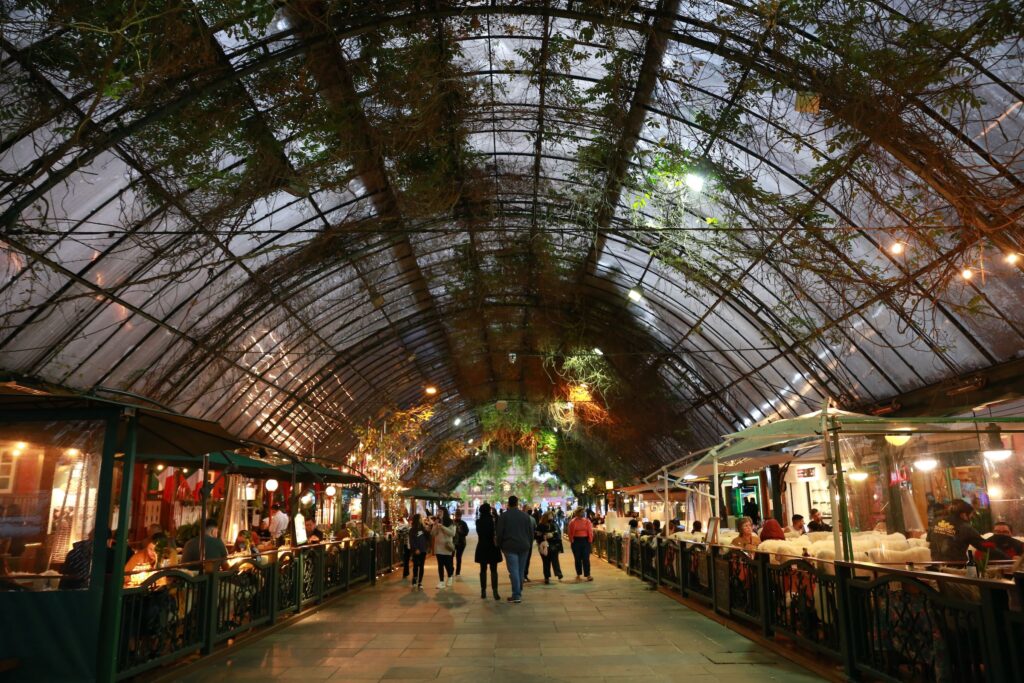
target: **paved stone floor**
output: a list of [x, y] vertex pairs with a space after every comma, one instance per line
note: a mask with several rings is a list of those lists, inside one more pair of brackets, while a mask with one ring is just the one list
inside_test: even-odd
[[[642, 582], [599, 560], [593, 560], [594, 582], [543, 585], [539, 557], [535, 551], [522, 604], [505, 603], [510, 591], [505, 565], [499, 565], [501, 602], [480, 599], [478, 566], [472, 562], [473, 533], [461, 576], [452, 589], [437, 590], [436, 562], [429, 557], [423, 591], [412, 591], [399, 570], [372, 587], [334, 601], [330, 606], [267, 637], [236, 646], [229, 656], [190, 669], [175, 680], [194, 682], [262, 679], [320, 681], [430, 680], [481, 683], [491, 682], [622, 681], [709, 683], [716, 680], [755, 683], [765, 680], [817, 681], [822, 679], [667, 597], [647, 589]], [[564, 572], [568, 580], [573, 574], [571, 553], [562, 556]]]

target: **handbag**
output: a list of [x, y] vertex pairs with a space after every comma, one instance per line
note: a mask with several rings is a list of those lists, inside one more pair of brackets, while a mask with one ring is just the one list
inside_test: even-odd
[[549, 550], [549, 544], [547, 540], [543, 540], [539, 545], [539, 550], [541, 555], [547, 557]]

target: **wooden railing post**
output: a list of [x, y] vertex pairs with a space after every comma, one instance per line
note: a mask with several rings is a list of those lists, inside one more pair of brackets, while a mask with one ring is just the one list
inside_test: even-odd
[[756, 557], [758, 576], [758, 609], [761, 622], [762, 635], [767, 638], [771, 637], [773, 633], [769, 616], [769, 611], [771, 603], [769, 591], [770, 587], [769, 571], [770, 565], [770, 556], [768, 553], [758, 552]]
[[836, 594], [837, 606], [837, 616], [839, 623], [840, 651], [848, 680], [859, 680], [859, 675], [856, 664], [856, 654], [857, 648], [854, 633], [863, 633], [867, 625], [855, 623], [855, 611], [853, 607], [849, 583], [853, 575], [851, 566], [835, 562], [834, 567], [837, 580]]
[[207, 593], [203, 602], [205, 613], [201, 652], [202, 655], [210, 654], [213, 650], [217, 629], [218, 605], [220, 577], [220, 571], [215, 570], [209, 573], [206, 583]]
[[1006, 627], [1006, 613], [1009, 608], [1008, 593], [1001, 589], [994, 589], [989, 585], [982, 585], [980, 589], [982, 613], [982, 627], [988, 663], [987, 676], [990, 681], [1012, 680], [1010, 661], [1009, 663], [1010, 648], [1020, 647], [1024, 644], [1012, 642]]
[[279, 605], [279, 594], [280, 582], [278, 557], [276, 551], [269, 556], [269, 562], [272, 570], [269, 572], [270, 594], [270, 618], [269, 622], [271, 625], [276, 622]]

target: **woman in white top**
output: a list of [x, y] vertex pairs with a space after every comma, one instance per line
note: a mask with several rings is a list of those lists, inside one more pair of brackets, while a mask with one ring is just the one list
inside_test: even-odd
[[[442, 589], [446, 586], [452, 586], [454, 572], [453, 555], [455, 550], [454, 539], [456, 528], [447, 509], [442, 508], [442, 515], [439, 522], [433, 525], [431, 532], [434, 543], [434, 553], [437, 559], [439, 582], [437, 588]], [[445, 579], [445, 571], [447, 571], [447, 585]]]

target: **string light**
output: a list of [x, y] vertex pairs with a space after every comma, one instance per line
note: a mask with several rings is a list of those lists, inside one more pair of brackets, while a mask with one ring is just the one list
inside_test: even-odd
[[890, 253], [894, 255], [900, 255], [904, 253], [905, 249], [905, 243], [898, 241], [892, 244], [889, 248]]
[[961, 272], [961, 276], [964, 280], [968, 280], [972, 279], [974, 275], [974, 271], [969, 267], [965, 267]]

